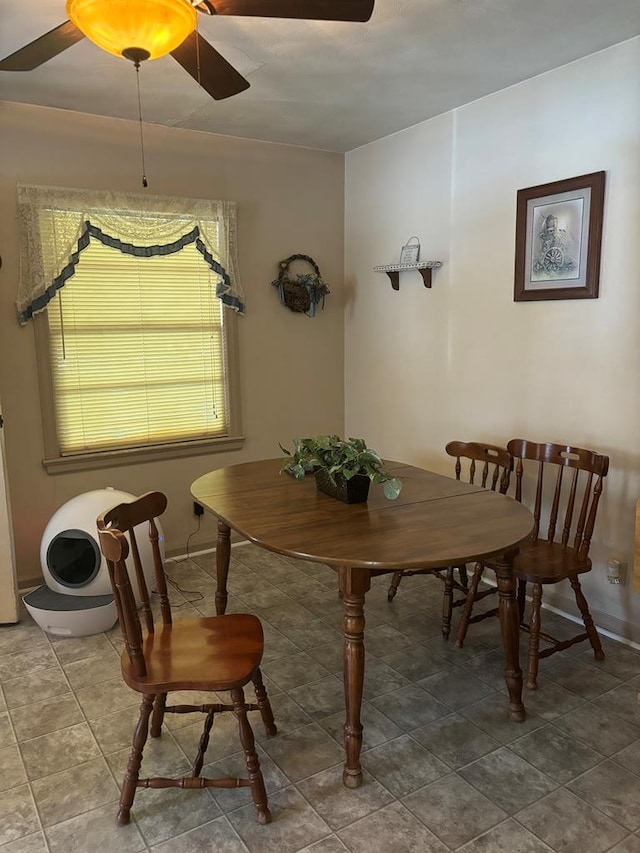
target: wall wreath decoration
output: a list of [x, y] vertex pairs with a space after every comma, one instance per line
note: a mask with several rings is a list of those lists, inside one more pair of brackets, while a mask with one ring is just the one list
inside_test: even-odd
[[[295, 313], [304, 313], [311, 318], [315, 316], [318, 303], [323, 309], [325, 296], [330, 293], [329, 287], [323, 280], [318, 266], [310, 256], [299, 254], [294, 254], [278, 263], [279, 270], [278, 278], [271, 283], [278, 289], [280, 302]], [[289, 274], [290, 264], [294, 261], [305, 261], [312, 267], [313, 272], [303, 273], [291, 278]]]

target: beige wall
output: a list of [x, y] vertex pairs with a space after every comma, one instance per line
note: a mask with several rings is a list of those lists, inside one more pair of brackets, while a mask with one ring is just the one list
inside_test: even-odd
[[[240, 270], [247, 300], [247, 315], [239, 321], [243, 424], [246, 441], [243, 451], [78, 473], [48, 475], [42, 467], [43, 449], [33, 330], [18, 326], [14, 305], [18, 274], [16, 203], [16, 182], [64, 186], [141, 191], [139, 135], [136, 123], [15, 104], [0, 104], [0, 361], [0, 396], [3, 408], [19, 580], [32, 579], [39, 573], [39, 547], [42, 531], [53, 512], [73, 495], [110, 485], [136, 494], [155, 487], [167, 493], [170, 502], [164, 525], [168, 551], [183, 552], [189, 533], [195, 526], [188, 486], [195, 478], [214, 467], [281, 454], [277, 444], [308, 433], [343, 430], [343, 156], [337, 154], [174, 129], [144, 126], [149, 193], [235, 200], [238, 204]], [[295, 252], [313, 255], [332, 291], [316, 320], [295, 314], [282, 307], [270, 282], [277, 275], [277, 261]], [[190, 541], [194, 550], [215, 538], [213, 521], [205, 515], [201, 532]]]
[[[640, 640], [640, 598], [631, 585], [616, 587], [606, 583], [605, 570], [608, 557], [632, 560], [634, 505], [640, 491], [640, 455], [638, 444], [640, 417], [640, 98], [640, 39], [634, 39], [352, 152], [345, 157], [346, 433], [364, 434], [382, 454], [448, 472], [450, 463], [442, 450], [447, 440], [480, 438], [501, 442], [517, 437], [583, 445], [611, 455], [611, 466], [592, 550], [595, 568], [583, 583], [600, 625]], [[600, 299], [513, 303], [515, 206], [517, 189], [600, 170], [607, 171]], [[423, 259], [443, 260], [444, 267], [433, 275], [433, 290], [426, 290], [416, 272], [401, 273], [399, 293], [392, 290], [386, 277], [373, 272], [372, 266], [396, 261], [402, 244], [413, 234], [420, 236]]]

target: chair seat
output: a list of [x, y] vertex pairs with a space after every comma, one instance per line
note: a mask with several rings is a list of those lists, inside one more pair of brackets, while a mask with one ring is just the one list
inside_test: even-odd
[[264, 641], [261, 623], [256, 617], [249, 614], [233, 614], [222, 616], [179, 619], [170, 624], [157, 626], [155, 633], [144, 635], [143, 652], [147, 669], [147, 677], [137, 676], [126, 651], [122, 653], [121, 662], [124, 681], [133, 689], [140, 692], [168, 692], [176, 690], [224, 691], [243, 686], [251, 680], [261, 661]]
[[549, 584], [558, 582], [575, 575], [587, 572], [591, 569], [591, 560], [587, 557], [580, 557], [574, 549], [544, 540], [537, 540], [531, 543], [523, 545], [514, 562], [514, 570], [517, 577], [531, 583]]

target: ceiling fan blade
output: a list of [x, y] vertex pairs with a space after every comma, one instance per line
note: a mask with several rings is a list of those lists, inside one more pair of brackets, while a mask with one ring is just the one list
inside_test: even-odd
[[0, 71], [30, 71], [43, 64], [85, 37], [84, 34], [70, 21], [68, 20], [0, 61]]
[[374, 0], [204, 0], [196, 7], [213, 15], [227, 15], [322, 20], [367, 22], [373, 13]]
[[170, 53], [184, 69], [216, 100], [221, 100], [237, 94], [249, 88], [250, 84], [225, 58], [196, 31], [193, 31], [179, 47]]

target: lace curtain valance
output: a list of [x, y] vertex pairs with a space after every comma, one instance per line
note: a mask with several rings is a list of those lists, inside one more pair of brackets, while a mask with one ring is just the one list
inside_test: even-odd
[[44, 309], [60, 288], [72, 277], [83, 250], [93, 238], [124, 253], [143, 257], [177, 252], [191, 243], [195, 244], [205, 263], [218, 275], [217, 294], [223, 303], [240, 313], [244, 313], [245, 304], [238, 273], [236, 242], [236, 206], [234, 202], [154, 196], [113, 192], [18, 185], [18, 210], [20, 229], [20, 278], [17, 301], [18, 318], [22, 324]]

